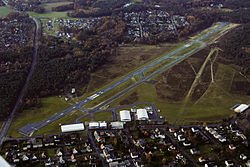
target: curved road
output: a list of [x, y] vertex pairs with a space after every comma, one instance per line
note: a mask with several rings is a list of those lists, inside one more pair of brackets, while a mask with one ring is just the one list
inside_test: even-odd
[[[37, 45], [38, 35], [39, 25], [38, 20], [35, 19], [37, 18], [29, 17], [32, 18], [36, 25], [35, 35], [34, 42], [34, 46], [33, 57], [31, 67], [25, 82], [23, 87], [19, 95], [16, 103], [13, 109], [11, 114], [5, 124], [0, 134], [0, 144], [1, 146], [4, 140], [5, 135], [11, 123], [15, 113], [24, 95], [25, 89], [26, 88], [29, 81], [34, 70], [34, 67], [36, 63], [37, 55]], [[3, 1], [6, 5], [7, 7], [7, 2], [3, 0]]]

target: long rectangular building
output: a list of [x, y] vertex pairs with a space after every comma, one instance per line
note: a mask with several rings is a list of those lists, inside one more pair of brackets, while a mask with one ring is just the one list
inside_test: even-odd
[[84, 126], [84, 124], [82, 123], [76, 123], [78, 124], [74, 124], [62, 125], [61, 128], [62, 132], [70, 132], [77, 131], [81, 131], [85, 129]]

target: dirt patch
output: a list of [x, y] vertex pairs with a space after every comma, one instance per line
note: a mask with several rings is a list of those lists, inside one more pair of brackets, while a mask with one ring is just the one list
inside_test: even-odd
[[132, 93], [125, 99], [121, 101], [120, 100], [120, 105], [125, 105], [132, 104], [136, 101], [138, 100], [138, 96], [137, 92], [134, 92]]

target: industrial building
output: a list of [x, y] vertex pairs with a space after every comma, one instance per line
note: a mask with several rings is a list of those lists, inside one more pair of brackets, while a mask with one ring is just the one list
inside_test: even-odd
[[77, 131], [81, 131], [85, 129], [84, 126], [84, 124], [82, 123], [76, 123], [78, 124], [74, 124], [62, 125], [61, 127], [61, 131], [64, 132], [70, 132]]
[[121, 112], [120, 110], [120, 120], [126, 122], [132, 121], [131, 120], [131, 118], [130, 111], [126, 110], [122, 110]]
[[137, 113], [137, 119], [140, 120], [148, 120], [149, 118], [148, 114], [146, 109], [137, 109], [136, 115]]

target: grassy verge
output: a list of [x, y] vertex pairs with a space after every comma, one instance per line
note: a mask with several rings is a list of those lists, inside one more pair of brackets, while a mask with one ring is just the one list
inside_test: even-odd
[[150, 68], [145, 71], [145, 76], [149, 76], [150, 75], [154, 72], [160, 69], [174, 61], [173, 59], [168, 59], [164, 61], [162, 61], [162, 62], [158, 64], [153, 67]]
[[86, 116], [82, 118], [79, 122], [91, 122], [91, 116], [90, 115], [86, 115]]
[[74, 123], [75, 119], [81, 115], [84, 114], [84, 111], [78, 110], [76, 110], [70, 113], [70, 114], [59, 119], [44, 127], [34, 133], [34, 135], [39, 135], [48, 134], [59, 133], [61, 132], [60, 125], [61, 124], [67, 124]]
[[12, 124], [10, 129], [9, 130], [9, 135], [11, 135], [13, 137], [20, 137], [21, 135], [17, 130], [22, 127], [28, 124], [29, 123], [39, 123], [62, 111], [70, 106], [68, 103], [67, 103], [62, 99], [58, 97], [50, 97], [48, 98], [42, 98], [41, 101], [42, 106], [40, 107], [36, 107], [25, 110], [21, 113], [17, 114], [17, 115]]
[[113, 117], [112, 112], [108, 111], [105, 111], [101, 112], [95, 113], [95, 116], [94, 114], [95, 121], [113, 121]]
[[114, 88], [101, 96], [100, 96], [84, 105], [83, 108], [91, 108], [110, 98], [116, 94], [118, 94], [118, 93], [132, 85], [134, 82], [131, 80], [129, 80], [124, 83]]

